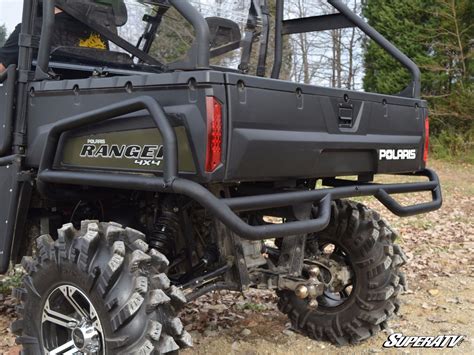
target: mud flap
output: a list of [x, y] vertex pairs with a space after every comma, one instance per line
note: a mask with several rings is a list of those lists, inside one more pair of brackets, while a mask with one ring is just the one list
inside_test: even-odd
[[8, 270], [10, 258], [12, 242], [15, 228], [17, 211], [19, 186], [18, 181], [19, 166], [17, 162], [4, 166], [0, 166], [0, 274], [4, 273]]

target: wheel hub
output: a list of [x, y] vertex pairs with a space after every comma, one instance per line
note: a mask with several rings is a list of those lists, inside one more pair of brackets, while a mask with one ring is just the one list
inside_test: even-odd
[[338, 243], [331, 242], [327, 243], [323, 242], [316, 244], [317, 250], [316, 255], [312, 255], [307, 259], [304, 260], [306, 270], [310, 276], [311, 274], [310, 270], [319, 269], [318, 278], [324, 285], [324, 289], [323, 294], [317, 298], [318, 306], [323, 306], [329, 308], [340, 306], [350, 298], [355, 282], [355, 276], [349, 256]]
[[329, 280], [324, 280], [324, 276], [322, 278], [328, 289], [332, 292], [340, 292], [350, 283], [353, 276], [352, 272], [350, 267], [340, 262], [330, 259], [326, 257], [320, 257], [315, 260], [305, 260], [306, 263], [314, 265], [313, 268], [322, 268], [328, 271], [325, 273], [329, 276]]
[[93, 325], [89, 321], [84, 320], [82, 324], [78, 327], [72, 330], [72, 340], [76, 348], [87, 353], [95, 353], [99, 350], [100, 346], [99, 339], [99, 333]]

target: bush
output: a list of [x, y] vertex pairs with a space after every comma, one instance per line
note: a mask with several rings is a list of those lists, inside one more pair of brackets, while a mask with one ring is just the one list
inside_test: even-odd
[[472, 128], [465, 133], [461, 133], [453, 128], [449, 128], [441, 131], [438, 134], [431, 136], [430, 143], [430, 149], [433, 157], [437, 159], [450, 160], [460, 160], [465, 162], [474, 163], [474, 147], [473, 143], [474, 133], [474, 128]]
[[8, 273], [8, 274], [0, 277], [0, 294], [6, 295], [10, 295], [12, 293], [12, 289], [20, 286], [24, 275], [24, 271], [21, 265], [17, 265], [17, 266], [11, 269]]

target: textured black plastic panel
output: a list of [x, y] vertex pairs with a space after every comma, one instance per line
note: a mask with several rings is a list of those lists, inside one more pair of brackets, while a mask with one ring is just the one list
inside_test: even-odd
[[12, 165], [0, 166], [0, 199], [1, 203], [0, 214], [0, 274], [5, 273], [8, 267], [13, 231], [15, 225], [15, 221], [17, 201], [17, 182], [18, 166], [15, 164]]
[[[227, 74], [227, 92], [231, 133], [230, 132], [226, 176], [226, 180], [271, 180], [289, 178], [328, 177], [332, 176], [382, 173], [413, 172], [423, 168], [422, 154], [423, 132], [426, 102], [420, 100], [297, 84], [283, 81], [232, 74]], [[379, 160], [380, 149], [416, 150], [415, 159]], [[341, 125], [340, 114], [340, 107], [350, 107], [352, 111], [352, 120], [350, 125]]]
[[14, 94], [15, 78], [15, 66], [10, 66], [3, 76], [6, 76], [6, 80], [0, 84], [0, 157], [7, 154], [11, 148], [12, 134]]
[[[156, 99], [174, 121], [173, 125], [186, 127], [195, 163], [197, 173], [195, 177], [185, 176], [200, 181], [255, 181], [365, 174], [414, 172], [422, 169], [424, 122], [427, 112], [425, 101], [407, 98], [302, 85], [284, 81], [211, 71], [199, 71], [110, 78], [100, 78], [37, 83], [32, 85], [35, 91], [29, 98], [28, 123], [28, 153], [26, 161], [28, 166], [37, 167], [50, 125], [59, 120], [134, 97], [146, 95]], [[206, 152], [206, 112], [205, 101], [206, 96], [215, 96], [223, 105], [223, 164], [212, 173], [204, 172]], [[132, 130], [150, 127], [152, 123], [145, 113], [137, 113], [85, 128], [89, 132]], [[379, 159], [379, 150], [416, 150], [415, 158], [393, 160]], [[352, 111], [352, 124], [341, 124], [340, 107], [350, 107]]]

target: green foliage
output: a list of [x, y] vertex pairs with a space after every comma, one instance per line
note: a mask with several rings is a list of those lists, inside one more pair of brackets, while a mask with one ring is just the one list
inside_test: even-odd
[[473, 143], [474, 137], [474, 128], [464, 134], [457, 132], [455, 128], [450, 127], [441, 131], [436, 135], [431, 138], [430, 146], [431, 148], [432, 156], [437, 159], [441, 159], [451, 161], [455, 161], [459, 160], [473, 164], [474, 164], [474, 147]]
[[[473, 80], [474, 74], [473, 49], [474, 27], [471, 22], [474, 17], [474, 2], [470, 0], [366, 0], [364, 4], [364, 14], [368, 22], [417, 63], [422, 72], [422, 95], [429, 102], [434, 154], [441, 157], [450, 157], [469, 153], [472, 149], [474, 113], [474, 87]], [[406, 87], [410, 80], [410, 74], [387, 53], [372, 41], [366, 41], [365, 61], [366, 73], [363, 86], [366, 91], [394, 94]]]
[[7, 295], [11, 294], [12, 290], [13, 289], [20, 286], [23, 278], [24, 274], [23, 270], [18, 268], [13, 268], [9, 273], [1, 278], [0, 279], [0, 294]]
[[[433, 64], [433, 59], [426, 55], [428, 49], [425, 39], [433, 36], [433, 17], [419, 9], [427, 6], [432, 1], [420, 0], [367, 0], [362, 11], [369, 23], [419, 65], [428, 65]], [[410, 74], [404, 67], [384, 50], [371, 40], [366, 42], [364, 59], [366, 72], [364, 80], [364, 87], [365, 91], [393, 94], [399, 92], [406, 87], [410, 80]]]
[[263, 304], [248, 302], [246, 302], [246, 303], [238, 307], [243, 310], [249, 310], [255, 312], [262, 312], [268, 309], [267, 308], [264, 304]]
[[7, 30], [5, 25], [1, 25], [0, 28], [0, 47], [3, 46], [7, 38]]

